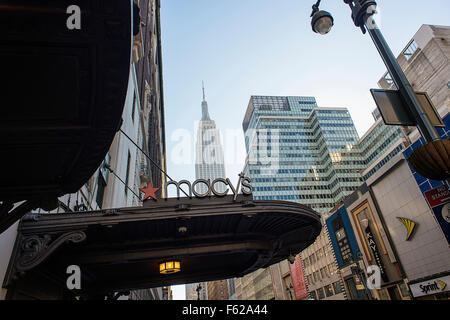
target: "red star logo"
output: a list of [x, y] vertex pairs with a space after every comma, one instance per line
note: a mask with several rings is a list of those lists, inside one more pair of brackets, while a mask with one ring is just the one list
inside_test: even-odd
[[140, 191], [145, 193], [144, 197], [143, 197], [142, 201], [144, 201], [150, 197], [151, 197], [155, 200], [157, 200], [157, 198], [155, 192], [159, 190], [161, 188], [153, 188], [150, 182], [149, 182], [146, 188], [140, 188]]

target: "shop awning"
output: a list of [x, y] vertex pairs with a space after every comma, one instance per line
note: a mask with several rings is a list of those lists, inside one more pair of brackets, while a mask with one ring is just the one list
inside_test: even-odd
[[[234, 201], [232, 196], [205, 198], [188, 198], [146, 201], [143, 207], [126, 208], [86, 213], [27, 215], [20, 224], [18, 237], [5, 286], [16, 292], [24, 291], [32, 283], [49, 283], [65, 291], [68, 265], [76, 265], [80, 267], [82, 275], [82, 288], [76, 295], [90, 297], [123, 290], [155, 287], [239, 277], [281, 261], [300, 252], [314, 242], [321, 230], [320, 216], [310, 208], [293, 202], [252, 200], [251, 196], [240, 196]], [[180, 261], [181, 271], [171, 274], [161, 274], [159, 267], [165, 261]]]

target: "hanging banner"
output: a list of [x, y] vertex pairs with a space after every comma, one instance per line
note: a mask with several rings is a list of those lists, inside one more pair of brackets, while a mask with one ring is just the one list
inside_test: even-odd
[[308, 293], [307, 291], [306, 284], [304, 276], [300, 259], [298, 255], [297, 255], [293, 264], [289, 264], [295, 295], [296, 300], [298, 300], [303, 299], [308, 297]]

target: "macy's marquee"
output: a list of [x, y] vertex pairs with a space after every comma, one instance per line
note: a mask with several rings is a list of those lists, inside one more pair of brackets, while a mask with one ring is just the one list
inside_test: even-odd
[[[175, 185], [177, 192], [177, 198], [180, 198], [180, 192], [185, 193], [190, 198], [194, 197], [201, 198], [209, 197], [213, 195], [219, 197], [224, 197], [229, 194], [230, 189], [233, 196], [233, 200], [236, 200], [240, 190], [245, 195], [251, 195], [252, 193], [251, 178], [245, 177], [243, 173], [240, 173], [238, 181], [236, 185], [233, 185], [229, 178], [217, 178], [212, 181], [209, 179], [197, 179], [191, 185], [191, 182], [187, 180], [175, 181], [170, 181], [166, 183], [164, 193], [165, 197], [163, 199], [168, 199], [168, 189], [170, 185]], [[144, 201], [150, 197], [157, 201], [155, 193], [160, 188], [153, 188], [150, 183], [146, 188], [139, 189], [145, 194], [142, 200]], [[206, 187], [206, 191], [203, 193], [198, 192], [195, 187], [198, 185], [202, 185]], [[216, 184], [223, 184], [227, 188], [222, 192], [217, 191]], [[182, 184], [184, 187], [182, 190]], [[186, 186], [187, 188], [187, 194], [186, 191]]]

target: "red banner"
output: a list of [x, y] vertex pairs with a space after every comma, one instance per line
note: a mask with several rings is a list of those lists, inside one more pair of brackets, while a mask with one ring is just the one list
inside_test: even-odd
[[293, 285], [296, 299], [299, 300], [308, 297], [308, 294], [306, 286], [306, 282], [304, 276], [300, 259], [298, 255], [297, 254], [294, 264], [289, 264], [292, 280]]

